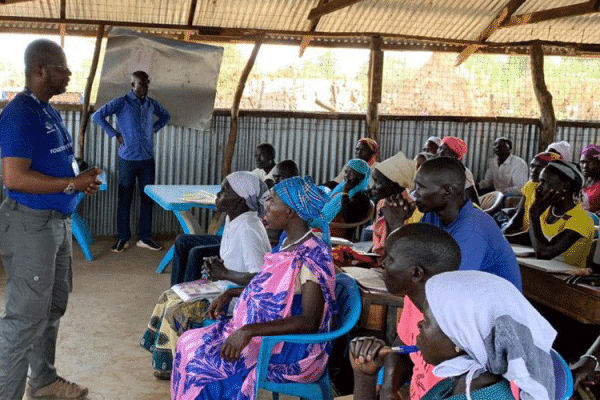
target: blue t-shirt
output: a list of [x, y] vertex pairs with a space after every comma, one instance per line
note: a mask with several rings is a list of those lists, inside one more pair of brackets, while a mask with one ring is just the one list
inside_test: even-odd
[[[2, 158], [9, 157], [25, 158], [31, 160], [31, 165], [30, 169], [52, 177], [72, 177], [76, 175], [73, 165], [74, 161], [73, 142], [58, 112], [48, 104], [37, 99], [29, 90], [25, 91], [17, 95], [6, 107], [0, 115], [0, 146]], [[55, 210], [70, 215], [75, 211], [77, 204], [77, 194], [67, 195], [61, 192], [49, 194], [31, 194], [8, 190], [7, 195], [17, 202], [34, 209]]]
[[[119, 155], [123, 160], [136, 161], [153, 159], [153, 149], [154, 133], [166, 125], [170, 118], [169, 113], [155, 100], [147, 96], [142, 103], [131, 90], [128, 95], [114, 99], [95, 112], [92, 117], [95, 122], [103, 128], [108, 135], [112, 137], [118, 133], [105, 119], [112, 114], [116, 115], [118, 127], [122, 136], [124, 144], [119, 149]], [[159, 118], [154, 122], [154, 114]]]
[[514, 253], [508, 242], [502, 234], [494, 220], [487, 214], [474, 206], [471, 201], [467, 200], [461, 209], [456, 219], [449, 226], [444, 226], [439, 216], [434, 212], [428, 212], [422, 217], [421, 222], [432, 224], [445, 230], [457, 241], [461, 250], [461, 264], [458, 270], [479, 270], [491, 273], [507, 279], [522, 291], [522, 284], [519, 266]]

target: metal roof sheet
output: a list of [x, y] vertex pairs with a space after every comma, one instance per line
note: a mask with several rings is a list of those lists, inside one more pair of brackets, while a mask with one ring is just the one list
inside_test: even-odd
[[[167, 34], [182, 34], [186, 31], [195, 32], [201, 27], [200, 36], [213, 35], [230, 38], [266, 32], [273, 40], [298, 41], [311, 28], [311, 21], [307, 19], [309, 12], [319, 4], [319, 0], [197, 0], [191, 26], [187, 26], [194, 0], [65, 0], [65, 8], [61, 11], [61, 0], [33, 0], [0, 5], [0, 31], [33, 31], [56, 30], [64, 20], [67, 33], [90, 33], [95, 31], [94, 22], [122, 25], [130, 24], [141, 31], [166, 33], [158, 25], [170, 29]], [[322, 35], [315, 43], [322, 44], [365, 44], [369, 35], [383, 35], [386, 43], [398, 45], [405, 41], [427, 43], [431, 40], [464, 46], [463, 41], [475, 41], [509, 0], [362, 0], [348, 7], [335, 11], [320, 18], [315, 35]], [[600, 12], [531, 24], [498, 29], [487, 41], [493, 45], [533, 41], [564, 42], [578, 44], [600, 44]], [[526, 0], [514, 15], [579, 4], [584, 0]]]

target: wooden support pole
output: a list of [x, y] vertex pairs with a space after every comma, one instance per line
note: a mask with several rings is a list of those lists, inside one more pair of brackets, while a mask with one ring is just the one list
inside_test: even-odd
[[252, 52], [241, 74], [234, 97], [234, 98], [231, 110], [231, 118], [230, 131], [227, 144], [225, 150], [222, 168], [222, 174], [223, 178], [230, 174], [231, 172], [233, 156], [237, 140], [239, 112], [239, 108], [246, 82], [255, 62], [258, 53], [263, 41], [263, 37], [259, 37], [256, 41]]
[[556, 125], [556, 120], [552, 102], [552, 95], [548, 90], [545, 82], [544, 73], [544, 56], [541, 44], [533, 44], [530, 49], [531, 68], [534, 90], [540, 109], [540, 114], [541, 132], [539, 144], [539, 152], [543, 151], [554, 141]]
[[371, 40], [371, 47], [369, 69], [369, 75], [368, 80], [369, 84], [368, 105], [366, 120], [368, 137], [380, 143], [379, 134], [379, 125], [378, 104], [381, 103], [382, 95], [383, 67], [384, 55], [381, 49], [382, 45], [382, 38], [378, 36], [374, 36]]
[[88, 124], [90, 111], [89, 109], [91, 92], [93, 83], [97, 69], [102, 41], [105, 29], [105, 25], [99, 25], [96, 40], [90, 73], [88, 77], [84, 93], [84, 100], [81, 111], [78, 148], [77, 157], [82, 158], [84, 153], [85, 138], [85, 134]]

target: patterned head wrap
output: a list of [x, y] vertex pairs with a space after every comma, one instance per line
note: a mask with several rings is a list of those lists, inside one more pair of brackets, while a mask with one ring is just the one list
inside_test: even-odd
[[[336, 186], [329, 194], [329, 200], [325, 205], [322, 211], [323, 218], [328, 222], [332, 221], [338, 214], [341, 210], [341, 193], [346, 182], [344, 179], [343, 181]], [[357, 186], [350, 190], [348, 194], [351, 199], [358, 192], [367, 190], [370, 180], [370, 167], [364, 160], [358, 159], [351, 159], [346, 166], [363, 175], [364, 177]]]
[[462, 160], [462, 159], [468, 150], [468, 145], [462, 140], [456, 137], [447, 136], [442, 139], [441, 144], [446, 144], [454, 153], [458, 155], [458, 160]]
[[379, 155], [380, 149], [378, 143], [374, 140], [370, 138], [361, 138], [358, 142], [358, 143], [362, 143], [368, 146], [373, 153], [373, 157]]
[[546, 150], [546, 152], [553, 150], [559, 154], [561, 155], [562, 159], [569, 161], [573, 160], [572, 159], [571, 146], [568, 142], [564, 141], [559, 141], [561, 142], [555, 142], [550, 144]]
[[583, 157], [600, 159], [600, 147], [594, 144], [590, 144], [583, 149], [581, 154]]
[[322, 219], [321, 211], [328, 199], [327, 194], [316, 185], [310, 176], [298, 177], [299, 176], [286, 179], [275, 185], [273, 189], [282, 201], [296, 212], [298, 216], [307, 222], [309, 226], [320, 228], [323, 233], [323, 241], [329, 243], [329, 231], [328, 222]]
[[550, 152], [546, 151], [548, 152], [543, 152], [536, 155], [534, 158], [536, 160], [543, 164], [544, 166], [553, 161], [562, 159], [561, 155], [554, 152]]
[[230, 174], [225, 178], [236, 194], [237, 194], [244, 199], [247, 205], [251, 211], [256, 211], [261, 219], [265, 213], [266, 199], [268, 195], [268, 187], [264, 182], [254, 175], [246, 171], [238, 171]]
[[390, 180], [397, 183], [400, 186], [404, 188], [412, 188], [416, 165], [415, 160], [408, 160], [402, 152], [399, 152], [392, 157], [387, 159], [373, 168], [377, 170]]
[[445, 361], [434, 367], [434, 374], [440, 377], [451, 377], [460, 376], [466, 373], [466, 398], [471, 400], [470, 389], [472, 380], [482, 373], [487, 371], [495, 375], [500, 375], [516, 384], [521, 390], [521, 400], [554, 400], [555, 385], [553, 363], [550, 353], [551, 347], [556, 335], [555, 330], [508, 280], [486, 272], [472, 270], [448, 272], [436, 275], [427, 280], [425, 288], [427, 300], [430, 310], [443, 333], [456, 345], [467, 353]]
[[562, 160], [556, 160], [551, 162], [547, 165], [545, 169], [552, 169], [558, 172], [575, 184], [574, 192], [576, 193], [580, 191], [583, 185], [584, 179], [580, 169], [579, 165], [574, 163]]

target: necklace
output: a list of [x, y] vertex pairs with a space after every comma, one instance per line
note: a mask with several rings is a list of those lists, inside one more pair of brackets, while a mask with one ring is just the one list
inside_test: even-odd
[[553, 206], [552, 205], [550, 212], [551, 210], [551, 213], [554, 217], [559, 219], [563, 218], [566, 213], [564, 213], [560, 215], [556, 215], [555, 210], [554, 212], [555, 207]]
[[289, 244], [286, 244], [284, 247], [283, 245], [286, 241], [287, 243], [287, 237], [282, 244], [282, 246], [279, 251], [283, 251], [290, 247], [295, 245], [301, 242], [313, 232], [310, 230], [308, 230], [302, 237], [295, 241]]

